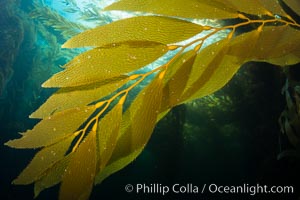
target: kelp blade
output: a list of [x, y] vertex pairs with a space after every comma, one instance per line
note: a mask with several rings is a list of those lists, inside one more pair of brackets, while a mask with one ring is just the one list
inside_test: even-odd
[[51, 168], [47, 170], [41, 178], [35, 182], [34, 187], [34, 196], [37, 197], [40, 193], [40, 192], [57, 184], [60, 183], [67, 168], [69, 164], [70, 160], [73, 155], [73, 153], [70, 153], [62, 159], [54, 164]]
[[23, 134], [21, 138], [8, 141], [5, 145], [16, 148], [37, 148], [51, 145], [62, 140], [66, 137], [70, 136], [72, 134], [91, 116], [95, 109], [94, 106], [87, 106], [83, 107], [74, 108], [64, 111], [55, 114], [46, 118], [41, 121], [31, 130], [29, 130]]
[[68, 63], [65, 70], [54, 75], [43, 84], [43, 87], [74, 87], [84, 85], [100, 83], [106, 80], [113, 83], [114, 77], [122, 79], [122, 75], [139, 69], [153, 62], [160, 57], [165, 54], [168, 50], [167, 46], [156, 42], [145, 42], [141, 41], [139, 42], [135, 42], [134, 45], [130, 42], [109, 48], [96, 48], [83, 53], [78, 56]]
[[115, 148], [120, 131], [120, 128], [122, 117], [123, 104], [118, 103], [110, 112], [105, 115], [103, 119], [99, 122], [99, 125], [97, 130], [98, 148], [97, 148], [99, 159], [98, 158], [99, 171], [103, 170], [110, 158]]
[[105, 168], [96, 175], [95, 184], [99, 183], [105, 178], [111, 174], [121, 169], [127, 165], [135, 159], [139, 154], [145, 146], [150, 137], [156, 123], [160, 108], [160, 103], [162, 99], [162, 88], [163, 84], [161, 79], [157, 76], [147, 87], [142, 90], [127, 110], [123, 116], [121, 127], [121, 133], [119, 136], [117, 143], [110, 160]]
[[186, 87], [187, 82], [191, 76], [192, 67], [195, 60], [197, 54], [194, 50], [190, 50], [190, 51], [184, 53], [171, 64], [168, 68], [165, 75], [164, 80], [166, 82], [164, 86], [163, 92], [164, 92], [162, 104], [162, 107], [166, 109], [171, 108], [181, 103], [181, 97], [183, 92]]
[[140, 16], [121, 20], [113, 22], [107, 25], [101, 26], [91, 30], [86, 31], [78, 35], [73, 37], [64, 44], [62, 48], [72, 48], [88, 46], [97, 47], [101, 47], [109, 45], [112, 45], [129, 41], [147, 41], [159, 43], [164, 44], [169, 44], [179, 42], [190, 38], [203, 31], [203, 27], [202, 26], [183, 20], [168, 17], [156, 16]]
[[210, 19], [219, 19], [234, 18], [238, 17], [238, 11], [226, 6], [226, 4], [221, 1], [216, 1], [212, 0], [208, 1], [200, 0], [158, 0], [160, 1], [154, 0], [121, 0], [105, 8], [105, 10], [115, 10], [134, 11], [138, 11], [156, 14], [162, 15], [173, 16], [184, 18], [196, 18], [201, 19], [205, 18]]
[[94, 179], [96, 171], [97, 154], [96, 149], [96, 132], [91, 131], [86, 137], [75, 152], [71, 159], [62, 179], [62, 183], [60, 188], [59, 199], [64, 200], [74, 199], [87, 200], [89, 197], [93, 187]]
[[72, 137], [67, 138], [60, 142], [51, 146], [47, 147], [44, 148], [37, 153], [33, 159], [22, 172], [18, 177], [18, 178], [13, 181], [14, 184], [30, 184], [36, 181], [42, 176], [43, 176], [43, 173], [49, 169], [51, 169], [52, 165], [62, 159], [69, 148], [74, 138], [74, 136], [70, 136]]
[[125, 84], [128, 80], [128, 76], [124, 76], [124, 78], [120, 80], [109, 82], [111, 83], [93, 85], [95, 84], [81, 86], [77, 87], [68, 88], [64, 88], [60, 89], [47, 99], [47, 101], [42, 105], [34, 112], [30, 116], [30, 118], [38, 118], [40, 119], [48, 117], [58, 112], [76, 107], [80, 107], [85, 106], [91, 103], [99, 100], [108, 95], [112, 93]]

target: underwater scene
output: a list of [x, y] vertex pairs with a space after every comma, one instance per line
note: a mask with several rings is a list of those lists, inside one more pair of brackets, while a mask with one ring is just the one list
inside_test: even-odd
[[51, 0], [0, 0], [0, 200], [105, 199], [264, 199], [300, 200], [300, 80], [300, 2], [296, 0], [210, 0]]

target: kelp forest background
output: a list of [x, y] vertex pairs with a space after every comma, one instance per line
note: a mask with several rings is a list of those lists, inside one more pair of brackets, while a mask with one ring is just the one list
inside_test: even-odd
[[[214, 94], [174, 108], [167, 116], [158, 123], [149, 143], [143, 153], [134, 162], [105, 181], [94, 189], [90, 199], [132, 199], [135, 194], [129, 194], [124, 191], [125, 184], [148, 183], [159, 183], [169, 185], [176, 183], [183, 185], [190, 183], [197, 185], [213, 183], [227, 185], [255, 184], [280, 185], [295, 185], [296, 193], [292, 197], [299, 196], [299, 179], [296, 178], [300, 170], [299, 154], [293, 144], [281, 131], [282, 119], [282, 113], [286, 109], [287, 101], [296, 107], [300, 106], [300, 65], [291, 66], [283, 69], [266, 63], [251, 62], [244, 65], [229, 83], [221, 90]], [[30, 160], [35, 152], [31, 150], [21, 151], [2, 145], [10, 139], [18, 137], [18, 133], [33, 127], [38, 122], [28, 118], [28, 115], [38, 108], [55, 90], [41, 88], [41, 84], [55, 73], [61, 70], [60, 66], [64, 64], [77, 54], [76, 50], [63, 49], [59, 48], [66, 40], [80, 32], [97, 25], [108, 23], [124, 16], [112, 13], [101, 14], [97, 11], [112, 1], [106, 1], [96, 4], [96, 0], [77, 2], [73, 0], [57, 0], [55, 5], [52, 1], [35, 0], [31, 1], [19, 0], [1, 0], [0, 5], [0, 143], [0, 199], [33, 199], [32, 186], [19, 186], [11, 185], [11, 181], [17, 176]], [[58, 186], [49, 190], [43, 191], [37, 199], [56, 199], [58, 191]], [[292, 124], [293, 119], [289, 118], [294, 133], [299, 135], [297, 124]], [[187, 199], [194, 196], [187, 193]], [[288, 93], [291, 98], [285, 98]]]

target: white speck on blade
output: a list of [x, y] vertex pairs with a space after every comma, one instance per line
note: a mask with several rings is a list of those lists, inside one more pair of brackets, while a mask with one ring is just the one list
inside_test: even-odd
[[132, 60], [136, 60], [138, 58], [134, 55], [129, 55], [129, 56]]
[[54, 157], [56, 154], [56, 152], [52, 150], [51, 153]]

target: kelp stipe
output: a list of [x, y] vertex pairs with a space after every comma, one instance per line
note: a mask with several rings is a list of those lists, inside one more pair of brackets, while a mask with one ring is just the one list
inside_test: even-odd
[[[64, 44], [63, 48], [94, 47], [81, 54], [65, 65], [65, 69], [44, 83], [43, 87], [61, 88], [29, 117], [42, 119], [33, 129], [23, 133], [21, 138], [9, 141], [5, 144], [14, 148], [42, 148], [14, 182], [16, 184], [35, 184], [35, 197], [44, 189], [62, 182], [59, 199], [88, 199], [93, 186], [131, 162], [139, 155], [147, 143], [155, 125], [172, 107], [213, 93], [223, 87], [233, 76], [243, 64], [249, 61], [263, 61], [282, 66], [294, 64], [300, 62], [300, 24], [284, 11], [277, 1], [251, 0], [211, 0], [171, 0], [122, 0], [107, 7], [106, 10], [117, 10], [151, 12], [151, 15], [128, 18], [89, 30], [73, 37]], [[153, 62], [168, 52], [175, 52], [169, 61], [158, 67], [144, 72], [136, 71]], [[148, 77], [154, 77], [138, 94], [127, 109], [124, 109], [124, 103], [128, 102], [128, 95]], [[219, 20], [220, 25], [226, 21], [226, 25], [221, 26], [203, 25], [192, 23], [191, 19], [202, 20], [206, 19]], [[221, 32], [228, 34], [223, 38], [207, 46], [203, 45], [208, 39]], [[296, 3], [295, 11], [300, 9]]]

